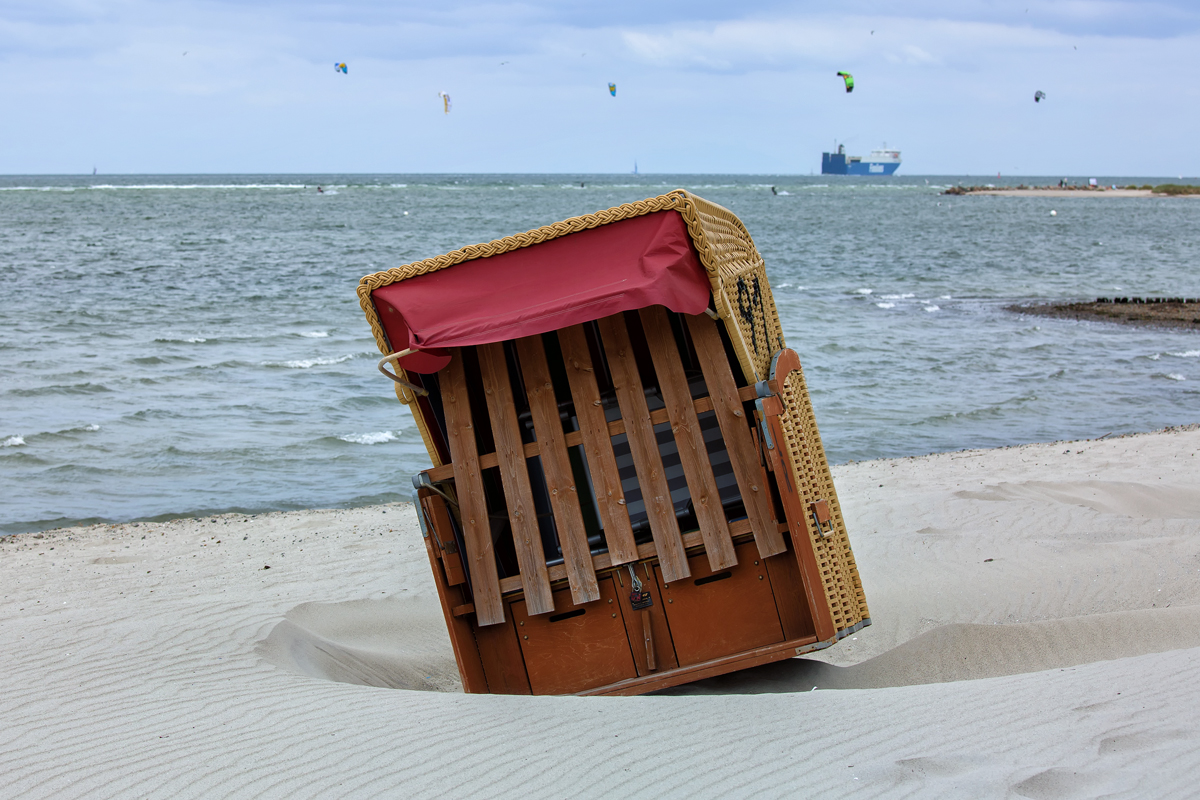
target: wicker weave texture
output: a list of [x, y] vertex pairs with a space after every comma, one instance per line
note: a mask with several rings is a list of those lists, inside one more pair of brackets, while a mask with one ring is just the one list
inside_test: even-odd
[[709, 275], [719, 316], [726, 321], [729, 332], [737, 337], [735, 347], [745, 378], [753, 383], [768, 376], [773, 355], [784, 346], [781, 326], [767, 277], [764, 262], [757, 250], [749, 233], [736, 215], [722, 207], [688, 194], [688, 203], [681, 210], [698, 253]]
[[870, 616], [831, 474], [821, 441], [802, 370], [794, 369], [788, 375], [780, 391], [785, 407], [781, 422], [795, 482], [801, 494], [804, 507], [819, 499], [825, 499], [830, 505], [833, 532], [828, 535], [818, 534], [812, 521], [806, 519], [806, 524], [817, 560], [836, 630], [843, 631]]

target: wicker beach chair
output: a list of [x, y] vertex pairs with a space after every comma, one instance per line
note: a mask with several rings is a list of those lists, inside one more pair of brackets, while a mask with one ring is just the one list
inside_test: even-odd
[[357, 292], [399, 399], [411, 408], [434, 466], [414, 477], [414, 501], [465, 691], [520, 694], [638, 694], [818, 650], [871, 622], [797, 355], [786, 348], [762, 260], [744, 226], [733, 214], [682, 189], [363, 277]]

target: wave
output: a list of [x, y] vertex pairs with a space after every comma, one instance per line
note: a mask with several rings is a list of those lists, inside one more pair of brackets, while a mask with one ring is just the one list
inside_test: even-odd
[[909, 299], [915, 297], [915, 294], [911, 293], [905, 293], [901, 294], [896, 294], [882, 295], [881, 299], [887, 300], [902, 299]]
[[1184, 375], [1177, 373], [1167, 373], [1162, 376], [1172, 380], [1179, 381], [1186, 381], [1187, 379]]
[[302, 332], [297, 335], [306, 338], [327, 338], [330, 334], [325, 331], [310, 331], [308, 332]]
[[112, 390], [103, 384], [84, 383], [72, 385], [54, 385], [42, 387], [10, 390], [9, 394], [19, 397], [34, 397], [49, 394], [91, 394], [112, 392]]
[[925, 311], [930, 312], [936, 312], [940, 310], [940, 307], [936, 305], [926, 305], [924, 308]]
[[101, 431], [101, 426], [97, 424], [87, 424], [89, 425], [76, 426], [55, 431], [43, 431], [31, 434], [10, 436], [0, 441], [0, 447], [12, 447], [29, 446], [28, 440], [35, 440], [45, 437], [50, 438], [80, 433]]
[[278, 362], [261, 362], [260, 366], [273, 367], [280, 367], [294, 369], [307, 369], [317, 366], [323, 366], [341, 363], [357, 358], [360, 354], [349, 354], [335, 358], [319, 358], [293, 360]]
[[895, 307], [896, 303], [886, 302], [879, 302], [874, 304], [881, 309], [890, 309]]
[[1167, 355], [1183, 358], [1195, 358], [1200, 357], [1200, 350], [1187, 350], [1189, 351], [1177, 352], [1168, 352]]
[[394, 441], [398, 438], [393, 432], [388, 431], [375, 432], [362, 434], [341, 436], [336, 437], [343, 441], [356, 444], [371, 445]]
[[81, 188], [93, 190], [179, 190], [204, 189], [303, 189], [308, 187], [304, 184], [133, 184], [125, 185], [97, 184]]

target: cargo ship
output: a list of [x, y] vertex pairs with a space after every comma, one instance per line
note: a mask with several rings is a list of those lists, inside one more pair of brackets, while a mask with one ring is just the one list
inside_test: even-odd
[[899, 150], [888, 150], [885, 143], [884, 149], [872, 150], [868, 157], [846, 156], [844, 145], [838, 145], [836, 153], [825, 152], [822, 156], [822, 174], [841, 175], [891, 175], [896, 172], [901, 162]]

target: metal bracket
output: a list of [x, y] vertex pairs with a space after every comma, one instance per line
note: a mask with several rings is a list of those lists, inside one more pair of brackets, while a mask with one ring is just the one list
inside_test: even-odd
[[755, 400], [755, 405], [759, 415], [759, 425], [763, 435], [763, 440], [769, 450], [775, 450], [775, 444], [771, 435], [769, 425], [767, 422], [767, 415], [763, 404], [763, 400], [760, 398]]

